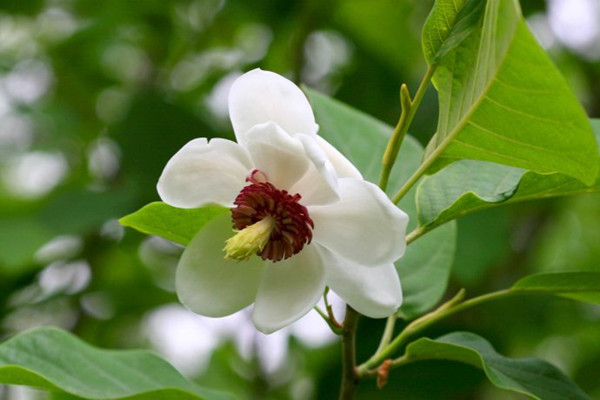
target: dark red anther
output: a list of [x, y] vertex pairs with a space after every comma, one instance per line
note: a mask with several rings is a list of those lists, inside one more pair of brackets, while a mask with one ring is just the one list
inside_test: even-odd
[[241, 230], [269, 216], [273, 217], [276, 224], [266, 245], [258, 254], [264, 259], [276, 262], [288, 258], [301, 251], [305, 244], [309, 244], [312, 239], [312, 231], [314, 224], [305, 207], [299, 203], [302, 195], [298, 194], [291, 195], [285, 190], [279, 190], [269, 183], [265, 174], [258, 170], [254, 170], [247, 179], [251, 184], [243, 188], [234, 201], [236, 207], [232, 209], [232, 220], [234, 229]]

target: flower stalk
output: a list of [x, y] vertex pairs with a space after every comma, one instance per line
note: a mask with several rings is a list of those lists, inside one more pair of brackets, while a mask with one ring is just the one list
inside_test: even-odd
[[350, 400], [354, 399], [356, 390], [359, 382], [359, 377], [356, 366], [355, 344], [356, 330], [360, 316], [352, 307], [347, 306], [346, 310], [346, 314], [343, 325], [342, 338], [342, 378], [340, 390], [339, 400]]

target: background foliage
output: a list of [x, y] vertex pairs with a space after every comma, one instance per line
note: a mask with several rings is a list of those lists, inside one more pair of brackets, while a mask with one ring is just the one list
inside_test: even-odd
[[[172, 287], [174, 266], [181, 248], [120, 227], [115, 220], [158, 198], [154, 186], [165, 163], [186, 141], [199, 136], [232, 136], [226, 110], [226, 85], [243, 71], [256, 67], [273, 70], [328, 94], [393, 125], [399, 114], [398, 87], [404, 81], [414, 90], [426, 68], [420, 45], [420, 30], [433, 1], [403, 0], [340, 0], [331, 2], [264, 0], [257, 2], [210, 0], [166, 2], [158, 0], [139, 2], [75, 0], [5, 0], [0, 7], [0, 334], [3, 339], [34, 326], [52, 324], [72, 331], [89, 343], [108, 348], [154, 348], [171, 356], [162, 334], [172, 322], [164, 317], [166, 309], [181, 316]], [[472, 295], [509, 287], [523, 275], [538, 272], [600, 269], [598, 194], [488, 209], [458, 220], [458, 245], [448, 295], [463, 287]], [[253, 332], [243, 341], [221, 326], [184, 342], [192, 349], [207, 348], [182, 372], [208, 387], [232, 390], [242, 398], [304, 399], [329, 398], [338, 388], [338, 344], [318, 346], [294, 337], [265, 338]], [[454, 316], [447, 326], [438, 325], [429, 333], [436, 338], [450, 329], [474, 332], [488, 338], [500, 354], [515, 357], [535, 355], [557, 364], [585, 391], [600, 400], [600, 329], [598, 308], [558, 298], [528, 297], [494, 303]], [[600, 69], [597, 50], [600, 33], [589, 32], [588, 42], [569, 38], [554, 20], [561, 1], [524, 1], [522, 6], [529, 23], [592, 117], [600, 117]], [[409, 399], [516, 399], [521, 397], [492, 389], [479, 369], [449, 362], [423, 361], [393, 371], [388, 385], [381, 392], [368, 382], [360, 388], [365, 399], [385, 399], [400, 391]], [[428, 92], [410, 133], [425, 144], [436, 128], [437, 99], [433, 90]], [[359, 360], [371, 354], [382, 329], [382, 322], [364, 320], [360, 327]], [[5, 387], [1, 392], [6, 399], [45, 397], [40, 393]], [[288, 349], [282, 364], [267, 363], [277, 340]], [[251, 341], [240, 354], [234, 342]], [[205, 326], [217, 326], [216, 320], [203, 321]]]

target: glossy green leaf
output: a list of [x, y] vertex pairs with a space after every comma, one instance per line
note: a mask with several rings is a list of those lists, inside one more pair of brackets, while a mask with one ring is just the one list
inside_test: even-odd
[[521, 279], [514, 284], [511, 290], [518, 292], [535, 293], [546, 293], [592, 303], [600, 304], [600, 272], [590, 271], [582, 271], [578, 272], [564, 272], [539, 274], [527, 276]]
[[202, 388], [184, 378], [175, 368], [151, 352], [145, 351], [125, 351], [103, 350], [90, 346], [71, 334], [55, 328], [45, 327], [22, 333], [0, 344], [0, 383], [31, 386], [52, 391], [60, 391], [86, 399], [136, 399], [227, 400], [234, 399], [230, 395]]
[[[381, 157], [393, 128], [344, 104], [311, 90], [306, 90], [312, 104], [320, 129], [319, 133], [354, 163], [368, 181], [377, 181]], [[450, 224], [422, 238], [409, 246], [404, 257], [397, 261], [396, 265], [402, 284], [404, 301], [399, 313], [404, 318], [411, 318], [433, 307], [444, 294], [453, 260], [456, 241], [456, 226]], [[422, 147], [408, 135], [398, 154], [399, 165], [395, 166], [390, 182], [389, 193], [395, 192], [417, 167], [422, 153]], [[400, 208], [409, 214], [411, 219], [409, 230], [416, 226], [416, 208], [413, 189], [399, 204]]]
[[512, 359], [503, 356], [497, 353], [490, 343], [481, 337], [469, 332], [456, 332], [441, 337], [435, 340], [423, 338], [412, 343], [407, 347], [406, 356], [409, 361], [430, 360], [450, 360], [468, 364], [483, 370], [490, 382], [499, 388], [526, 395], [530, 398], [541, 400], [591, 400], [591, 398], [582, 391], [559, 369], [545, 361], [536, 358]]
[[482, 13], [485, 8], [485, 2], [480, 0], [437, 0], [434, 5], [431, 12], [424, 25], [422, 33], [422, 44], [425, 57], [429, 64], [435, 64], [446, 54], [455, 48], [475, 30], [481, 18]]
[[123, 217], [119, 221], [123, 226], [130, 227], [147, 234], [156, 235], [187, 246], [189, 242], [202, 227], [213, 218], [228, 211], [228, 209], [222, 206], [212, 205], [194, 209], [184, 209], [176, 208], [161, 202], [154, 202], [147, 205], [130, 215]]
[[[581, 193], [600, 192], [600, 176], [592, 186], [588, 186], [573, 178], [562, 174], [540, 174], [518, 168], [510, 167], [494, 163], [469, 160], [461, 160], [452, 164], [435, 174], [424, 178], [421, 182], [417, 190], [418, 216], [420, 225], [432, 228], [463, 215], [483, 209], [514, 202], [559, 196], [572, 195]], [[598, 146], [600, 147], [600, 120], [591, 120]], [[600, 156], [596, 163], [600, 166]]]
[[583, 109], [563, 78], [529, 31], [521, 17], [518, 3], [514, 0], [489, 0], [479, 28], [442, 58], [434, 76], [434, 82], [439, 93], [440, 112], [437, 131], [427, 146], [423, 164], [432, 173], [457, 160], [468, 159], [488, 161], [526, 169], [539, 173], [561, 173], [591, 185], [598, 175], [597, 150], [591, 128]]

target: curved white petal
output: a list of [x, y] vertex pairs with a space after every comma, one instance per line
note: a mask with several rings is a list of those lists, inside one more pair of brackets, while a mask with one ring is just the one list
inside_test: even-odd
[[402, 303], [402, 292], [398, 274], [393, 264], [388, 264], [372, 267], [363, 266], [336, 256], [330, 253], [326, 258], [327, 262], [326, 266], [327, 284], [330, 288], [359, 313], [372, 318], [381, 318], [386, 317], [394, 313]]
[[325, 274], [322, 257], [314, 247], [309, 245], [299, 253], [287, 259], [277, 263], [267, 262], [265, 273], [258, 292], [254, 309], [253, 319], [256, 327], [264, 333], [271, 333], [295, 321], [311, 310], [321, 297], [325, 287]]
[[184, 251], [176, 271], [176, 291], [181, 302], [192, 311], [199, 314], [212, 317], [219, 317], [231, 314], [251, 304], [254, 300], [264, 272], [264, 261], [258, 257], [252, 257], [246, 261], [225, 260], [223, 249], [226, 240], [232, 236], [231, 218], [228, 213], [217, 217], [211, 221], [193, 238]]
[[363, 179], [362, 175], [359, 171], [346, 157], [327, 141], [318, 135], [315, 138], [316, 142], [325, 153], [327, 157], [333, 166], [339, 178], [350, 178]]
[[315, 226], [313, 233], [313, 240], [341, 256], [366, 266], [375, 266], [392, 263], [404, 254], [406, 246], [405, 236], [408, 216], [391, 202], [383, 192], [375, 185], [366, 181], [349, 178], [339, 179], [339, 201], [328, 205], [307, 207]]
[[268, 182], [272, 183], [276, 188], [288, 190], [305, 174], [309, 167], [311, 160], [307, 157], [302, 144], [299, 140], [292, 137], [285, 132], [275, 122], [268, 122], [253, 127], [248, 133], [246, 137], [246, 146], [254, 162], [255, 167], [266, 175]]
[[244, 148], [234, 142], [223, 139], [213, 139], [209, 142], [204, 138], [191, 140], [171, 158], [165, 167], [158, 181], [157, 188], [160, 197], [166, 203], [179, 208], [193, 208], [201, 206], [207, 203], [215, 203], [227, 206], [231, 206], [237, 195], [246, 184], [245, 180], [253, 166], [252, 162], [248, 153]]
[[291, 135], [299, 133], [314, 135], [318, 129], [311, 107], [305, 95], [296, 85], [287, 79], [275, 73], [258, 69], [255, 69], [246, 73], [236, 80], [230, 89], [229, 98], [229, 112], [237, 142], [244, 145], [247, 132], [254, 126], [270, 121], [277, 123], [284, 131]]
[[327, 158], [325, 152], [321, 149], [313, 138], [306, 135], [300, 134], [295, 137], [300, 140], [304, 148], [305, 153], [311, 161], [310, 166], [304, 176], [292, 187], [291, 193], [301, 193], [303, 205], [320, 205], [332, 203], [339, 200], [337, 175], [334, 168]]

